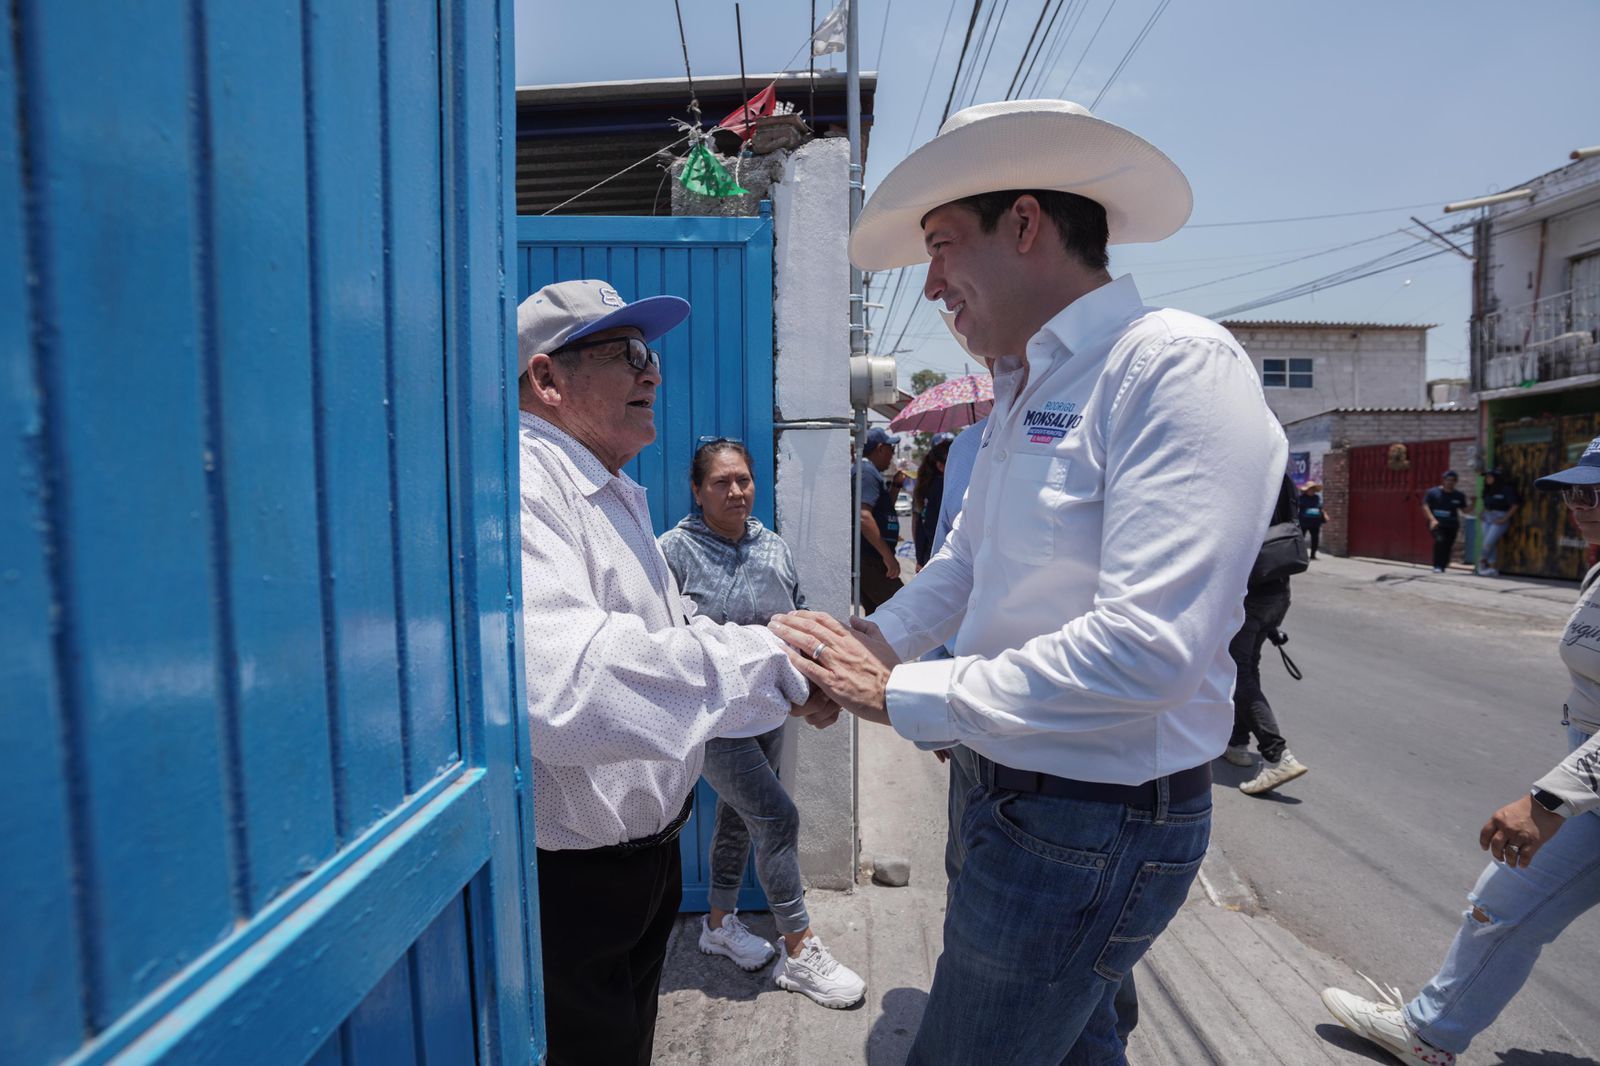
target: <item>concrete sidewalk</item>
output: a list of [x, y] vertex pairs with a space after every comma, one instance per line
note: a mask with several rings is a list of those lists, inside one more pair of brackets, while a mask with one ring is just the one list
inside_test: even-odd
[[[771, 970], [745, 974], [724, 959], [701, 955], [696, 944], [699, 916], [684, 916], [677, 927], [665, 969], [654, 1061], [661, 1064], [865, 1064], [893, 1066], [903, 1063], [922, 1013], [941, 945], [945, 898], [943, 866], [946, 772], [932, 756], [917, 751], [886, 728], [863, 725], [861, 729], [861, 827], [863, 866], [875, 855], [892, 854], [911, 859], [912, 881], [906, 888], [879, 888], [864, 873], [853, 893], [809, 893], [813, 927], [839, 959], [862, 974], [869, 986], [865, 1003], [849, 1011], [830, 1011], [772, 985]], [[1259, 910], [1249, 887], [1214, 850], [1185, 906], [1137, 970], [1142, 1018], [1130, 1044], [1129, 1061], [1137, 1066], [1191, 1066], [1208, 1063], [1236, 1066], [1387, 1062], [1387, 1057], [1358, 1046], [1323, 1010], [1317, 994], [1325, 984], [1361, 989], [1365, 982], [1339, 961], [1313, 951]], [[748, 916], [757, 934], [776, 939], [769, 915]]]
[[1452, 605], [1484, 608], [1519, 617], [1563, 625], [1577, 600], [1577, 582], [1551, 579], [1500, 576], [1480, 577], [1464, 566], [1454, 565], [1444, 574], [1433, 573], [1430, 565], [1361, 558], [1345, 558], [1321, 555], [1311, 565], [1314, 573], [1346, 583], [1379, 587], [1386, 595], [1416, 598], [1448, 607]]

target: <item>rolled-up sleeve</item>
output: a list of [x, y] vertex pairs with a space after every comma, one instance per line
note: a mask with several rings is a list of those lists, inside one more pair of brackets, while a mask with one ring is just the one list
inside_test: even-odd
[[1561, 797], [1563, 805], [1558, 813], [1568, 817], [1600, 809], [1600, 734], [1595, 734], [1569, 754], [1567, 758], [1536, 783], [1538, 787]]
[[[1195, 698], [1217, 654], [1242, 621], [1242, 596], [1285, 469], [1287, 445], [1261, 400], [1260, 387], [1244, 357], [1217, 339], [1168, 340], [1131, 365], [1118, 390], [1106, 426], [1100, 569], [1091, 610], [992, 658], [972, 656], [898, 667], [892, 676], [887, 706], [896, 728], [912, 740], [952, 740], [968, 732], [998, 736], [1097, 730], [1180, 707]], [[909, 648], [921, 644], [911, 620], [929, 599], [913, 595], [884, 609], [901, 622], [892, 637]], [[961, 557], [960, 524], [944, 550]], [[935, 594], [933, 616], [941, 615], [944, 598]]]
[[527, 697], [533, 752], [543, 764], [589, 766], [629, 759], [685, 760], [706, 739], [759, 724], [774, 728], [785, 721], [791, 704], [805, 701], [809, 686], [785, 655], [782, 643], [763, 627], [716, 624], [702, 617], [652, 632], [638, 615], [605, 610], [590, 578], [590, 569], [575, 547], [580, 538], [548, 502], [524, 495], [521, 512]]

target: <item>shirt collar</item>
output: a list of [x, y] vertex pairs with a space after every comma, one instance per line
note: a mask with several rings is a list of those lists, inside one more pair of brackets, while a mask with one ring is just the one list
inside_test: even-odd
[[519, 408], [520, 425], [524, 429], [556, 445], [566, 463], [569, 474], [584, 496], [592, 496], [615, 480], [624, 480], [623, 476], [613, 475], [591, 451], [574, 437], [551, 422]]
[[1143, 301], [1131, 276], [1125, 274], [1079, 297], [1053, 316], [1028, 343], [1025, 356], [1030, 360], [1053, 354], [1057, 345], [1073, 353], [1090, 350], [1095, 342], [1124, 326], [1143, 309]]

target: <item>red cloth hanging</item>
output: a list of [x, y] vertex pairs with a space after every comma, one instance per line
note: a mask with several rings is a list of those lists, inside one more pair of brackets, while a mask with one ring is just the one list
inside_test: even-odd
[[[767, 86], [743, 105], [731, 113], [718, 124], [720, 128], [733, 132], [743, 140], [749, 138], [754, 130], [753, 119], [773, 114], [776, 105], [775, 82]], [[747, 111], [750, 121], [745, 120]]]

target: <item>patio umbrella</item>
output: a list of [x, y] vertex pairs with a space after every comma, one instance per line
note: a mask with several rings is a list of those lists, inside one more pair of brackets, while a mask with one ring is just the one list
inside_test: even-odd
[[932, 386], [919, 395], [889, 423], [894, 432], [917, 432], [930, 433], [951, 432], [969, 425], [988, 415], [994, 404], [992, 378], [986, 374], [968, 374]]

